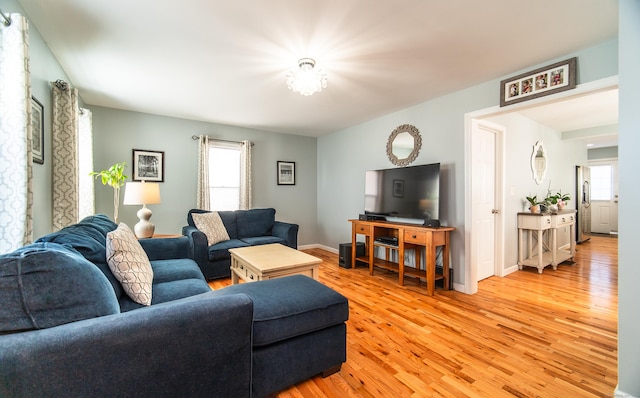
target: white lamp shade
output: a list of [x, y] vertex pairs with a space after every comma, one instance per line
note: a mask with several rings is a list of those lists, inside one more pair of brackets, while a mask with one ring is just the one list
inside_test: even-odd
[[146, 208], [146, 204], [156, 204], [160, 203], [160, 192], [158, 183], [149, 183], [142, 181], [144, 182], [126, 182], [125, 193], [123, 204], [128, 205], [138, 205], [142, 204], [143, 206], [137, 213], [139, 221], [134, 227], [135, 235], [139, 238], [148, 238], [152, 237], [156, 227], [149, 220], [152, 215], [151, 209]]
[[123, 204], [128, 205], [142, 204], [143, 205], [160, 203], [160, 192], [158, 183], [144, 182], [127, 182], [126, 184]]

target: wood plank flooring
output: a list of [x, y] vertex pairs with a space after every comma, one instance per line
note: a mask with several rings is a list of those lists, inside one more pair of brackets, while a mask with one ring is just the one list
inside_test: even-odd
[[[337, 255], [323, 250], [313, 249], [306, 252], [322, 259], [320, 281], [345, 295], [350, 301], [347, 342], [347, 361], [340, 372], [326, 378], [316, 377], [278, 393], [279, 398], [323, 397], [612, 397], [617, 383], [617, 238], [596, 237], [578, 246], [575, 264], [562, 263], [555, 272], [548, 266], [541, 275], [533, 267], [502, 277], [492, 277], [479, 282], [479, 293], [472, 295], [438, 289], [433, 297], [426, 296], [426, 286], [410, 278], [404, 287], [397, 286], [397, 274], [378, 270], [372, 278], [364, 267], [353, 270], [337, 267]], [[215, 289], [230, 283], [228, 279], [209, 284]]]

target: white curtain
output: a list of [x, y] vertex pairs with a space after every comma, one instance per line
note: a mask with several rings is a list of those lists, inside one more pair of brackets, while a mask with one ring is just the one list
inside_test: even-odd
[[210, 208], [210, 196], [209, 173], [209, 137], [205, 135], [199, 135], [198, 158], [198, 173], [197, 196], [197, 202], [196, 206], [198, 209], [209, 210]]
[[252, 183], [251, 178], [251, 162], [252, 142], [246, 140], [242, 141], [240, 175], [240, 209], [243, 210], [251, 209], [252, 197], [252, 192], [251, 187]]
[[94, 189], [94, 178], [89, 175], [93, 170], [93, 146], [92, 123], [92, 114], [89, 109], [81, 108], [79, 113], [78, 134], [78, 181], [79, 207], [78, 222], [86, 217], [95, 213]]
[[53, 192], [53, 228], [57, 230], [77, 222], [79, 217], [78, 168], [78, 134], [79, 112], [77, 90], [71, 87], [65, 82], [59, 80], [52, 83], [53, 101], [52, 146], [52, 160], [53, 178], [52, 182]]
[[32, 156], [31, 147], [32, 137], [31, 116], [31, 91], [29, 67], [29, 41], [27, 20], [19, 14], [10, 14], [11, 23], [8, 27], [0, 23], [0, 227], [0, 254], [9, 252], [31, 242], [33, 237], [32, 222], [33, 195], [31, 187], [32, 181]]

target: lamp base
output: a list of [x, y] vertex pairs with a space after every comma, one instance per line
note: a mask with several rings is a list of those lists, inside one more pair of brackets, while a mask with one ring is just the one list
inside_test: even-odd
[[145, 238], [149, 238], [153, 236], [155, 229], [154, 224], [149, 221], [152, 215], [152, 211], [145, 206], [147, 205], [143, 205], [143, 207], [136, 213], [140, 221], [134, 226], [134, 230], [136, 237], [140, 239]]

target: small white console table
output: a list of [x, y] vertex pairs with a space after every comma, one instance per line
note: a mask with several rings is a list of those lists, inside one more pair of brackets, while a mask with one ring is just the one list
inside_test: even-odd
[[[575, 253], [575, 216], [576, 210], [562, 210], [557, 213], [532, 213], [524, 212], [518, 213], [518, 265], [521, 270], [524, 266], [537, 267], [538, 273], [542, 273], [544, 267], [551, 265], [555, 271], [558, 264], [569, 259], [573, 260]], [[558, 248], [558, 228], [568, 226], [570, 230], [570, 238], [569, 247]], [[525, 247], [525, 235], [527, 235], [527, 244]], [[534, 237], [536, 241], [534, 246]]]

